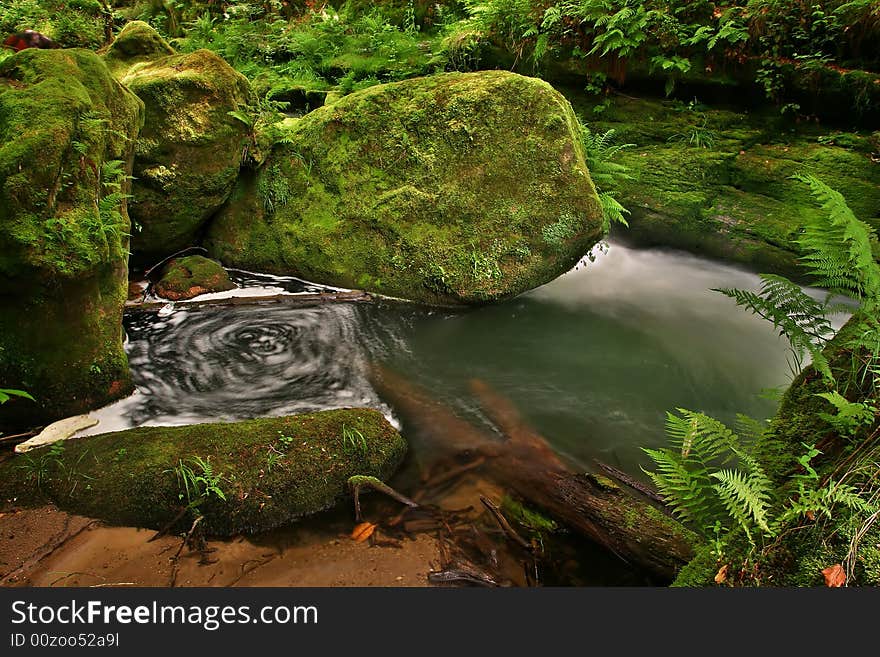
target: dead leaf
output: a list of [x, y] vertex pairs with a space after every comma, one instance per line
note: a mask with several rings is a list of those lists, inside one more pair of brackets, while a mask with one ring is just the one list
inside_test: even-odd
[[722, 584], [727, 580], [727, 576], [729, 565], [725, 563], [718, 571], [714, 579], [716, 584]]
[[836, 564], [826, 568], [821, 571], [825, 579], [826, 586], [831, 587], [843, 587], [846, 583], [846, 574], [841, 564]]
[[362, 542], [366, 540], [375, 532], [377, 525], [369, 522], [364, 522], [357, 525], [354, 529], [350, 537], [357, 542]]

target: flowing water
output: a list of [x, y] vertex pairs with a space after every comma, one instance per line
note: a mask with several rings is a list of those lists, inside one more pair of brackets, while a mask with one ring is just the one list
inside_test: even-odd
[[[790, 377], [786, 345], [768, 324], [737, 309], [732, 301], [710, 289], [718, 287], [758, 287], [756, 275], [673, 251], [633, 249], [614, 243], [607, 253], [544, 286], [504, 304], [461, 311], [440, 310], [399, 303], [333, 304], [298, 309], [281, 305], [189, 308], [179, 303], [172, 312], [130, 312], [126, 318], [127, 346], [138, 394], [95, 413], [102, 422], [92, 433], [146, 424], [176, 424], [230, 420], [350, 406], [374, 406], [400, 425], [399, 419], [370, 383], [370, 364], [379, 363], [429, 390], [434, 398], [477, 422], [483, 421], [467, 387], [472, 378], [481, 378], [512, 400], [540, 433], [571, 462], [587, 467], [595, 458], [637, 474], [645, 459], [639, 447], [662, 444], [665, 411], [680, 407], [700, 410], [729, 421], [742, 412], [762, 419], [773, 412], [775, 403], [760, 395], [761, 390], [784, 385]], [[237, 281], [251, 291], [309, 291], [297, 280], [237, 274]], [[402, 423], [417, 458], [428, 458], [437, 445], [426, 444]]]

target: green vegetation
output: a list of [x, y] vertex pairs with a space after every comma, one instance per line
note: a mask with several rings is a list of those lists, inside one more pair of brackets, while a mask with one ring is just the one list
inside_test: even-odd
[[[658, 467], [649, 475], [680, 518], [693, 525], [712, 544], [717, 566], [734, 564], [744, 583], [815, 581], [823, 567], [845, 562], [850, 583], [880, 584], [875, 566], [878, 547], [858, 542], [871, 532], [880, 507], [880, 491], [876, 479], [880, 426], [880, 322], [880, 267], [873, 256], [878, 241], [872, 229], [857, 219], [840, 194], [812, 176], [799, 175], [822, 207], [822, 219], [808, 223], [799, 242], [806, 252], [804, 262], [819, 285], [860, 302], [846, 328], [832, 341], [828, 314], [837, 308], [808, 296], [786, 278], [764, 275], [762, 291], [720, 290], [739, 305], [769, 321], [790, 341], [794, 365], [800, 366], [808, 353], [813, 364], [796, 378], [776, 419], [768, 428], [748, 419], [742, 423], [751, 435], [747, 443], [716, 420], [699, 413], [680, 410], [681, 416], [669, 415], [667, 429], [673, 448], [646, 451]], [[708, 583], [712, 567], [704, 562], [684, 570], [680, 583]], [[803, 560], [820, 554], [830, 562], [810, 571]], [[825, 447], [817, 448], [820, 436]]]
[[107, 53], [115, 75], [145, 103], [146, 119], [137, 141], [130, 212], [138, 230], [132, 240], [132, 250], [137, 256], [159, 258], [189, 245], [206, 220], [225, 202], [235, 183], [252, 130], [238, 119], [252, 98], [248, 81], [213, 53], [203, 50], [181, 55], [165, 54], [163, 48], [154, 46], [158, 35], [144, 25], [122, 30], [128, 47]]
[[[19, 505], [51, 501], [63, 509], [115, 523], [160, 529], [189, 510], [191, 523], [193, 513], [203, 516], [202, 527], [211, 535], [262, 532], [330, 507], [346, 493], [349, 476], [368, 475], [387, 479], [399, 465], [407, 445], [379, 412], [367, 409], [353, 409], [238, 422], [172, 427], [147, 427], [77, 439], [34, 450], [0, 465], [0, 499], [16, 498]], [[351, 450], [343, 437], [344, 427], [364, 439], [358, 450]], [[267, 455], [272, 449], [279, 453], [271, 469], [267, 467]], [[117, 458], [123, 448], [125, 458]]]
[[313, 111], [292, 123], [283, 142], [278, 142], [255, 175], [243, 175], [230, 201], [211, 224], [205, 242], [209, 252], [227, 265], [295, 275], [323, 283], [367, 290], [429, 303], [482, 303], [509, 297], [550, 280], [573, 266], [604, 234], [603, 214], [585, 163], [580, 127], [568, 102], [545, 82], [504, 71], [463, 74], [450, 73], [378, 86], [356, 92]]
[[[202, 240], [223, 262], [432, 303], [477, 304], [509, 298], [565, 272], [618, 222], [642, 243], [677, 246], [767, 270], [760, 291], [719, 290], [789, 339], [793, 384], [769, 425], [742, 418], [735, 430], [693, 410], [668, 415], [669, 449], [646, 450], [658, 467], [650, 476], [680, 518], [707, 543], [679, 578], [679, 584], [817, 584], [822, 568], [840, 562], [851, 584], [880, 584], [877, 465], [880, 460], [880, 250], [873, 232], [880, 223], [880, 132], [871, 132], [880, 116], [880, 9], [874, 0], [799, 0], [732, 0], [725, 2], [670, 0], [474, 0], [299, 3], [11, 0], [0, 7], [0, 30], [38, 29], [68, 49], [0, 54], [0, 379], [17, 389], [0, 389], [0, 421], [9, 426], [34, 426], [117, 399], [132, 388], [120, 332], [129, 250], [146, 262]], [[202, 517], [211, 534], [263, 531], [333, 504], [349, 483], [387, 477], [403, 457], [403, 440], [374, 412], [355, 410], [223, 425], [141, 429], [51, 446], [1, 465], [0, 492], [27, 502], [52, 501], [63, 508], [121, 523], [161, 526], [185, 512]], [[232, 286], [218, 262], [195, 256], [171, 262], [156, 290], [173, 300]], [[806, 293], [784, 275], [799, 276], [798, 257], [811, 280], [857, 303], [851, 322], [834, 337], [829, 316], [840, 308]], [[536, 540], [552, 528], [545, 519], [510, 502], [507, 509]], [[572, 84], [575, 107], [545, 82], [512, 71]], [[634, 98], [623, 89], [666, 96], [666, 100]], [[840, 132], [817, 124], [817, 116], [840, 122]], [[36, 400], [17, 388], [41, 391]]]
[[181, 458], [173, 471], [182, 490], [177, 496], [181, 502], [186, 501], [186, 509], [200, 516], [199, 505], [214, 498], [219, 502], [227, 502], [227, 498], [221, 487], [223, 480], [223, 474], [215, 472], [209, 457], [193, 456], [185, 462]]
[[101, 47], [125, 21], [141, 20], [150, 23], [181, 51], [212, 50], [253, 81], [260, 96], [288, 100], [333, 90], [345, 94], [371, 85], [449, 70], [467, 71], [499, 67], [552, 77], [577, 70], [593, 91], [649, 79], [660, 81], [668, 95], [695, 85], [710, 88], [748, 87], [762, 94], [788, 114], [840, 112], [842, 106], [866, 117], [876, 116], [880, 67], [880, 10], [874, 0], [802, 0], [793, 12], [790, 3], [773, 0], [733, 0], [722, 2], [679, 0], [562, 0], [554, 2], [519, 0], [444, 0], [434, 3], [406, 0], [366, 3], [355, 0], [320, 3], [186, 1], [182, 2], [78, 0], [70, 3], [11, 0], [0, 12], [0, 27], [5, 31], [27, 28], [41, 30], [65, 46]]
[[39, 391], [37, 403], [4, 405], [0, 413], [0, 423], [7, 427], [44, 423], [97, 406], [125, 394], [130, 388], [130, 377], [122, 344], [121, 318], [126, 289], [129, 224], [127, 206], [131, 156], [144, 112], [140, 100], [113, 80], [101, 58], [85, 50], [29, 50], [7, 58], [0, 66], [0, 258], [0, 379], [17, 388]]
[[157, 295], [174, 301], [189, 299], [201, 294], [230, 290], [235, 288], [226, 271], [218, 262], [197, 255], [174, 259], [166, 265], [161, 278], [154, 286], [154, 290]]
[[[643, 245], [669, 246], [747, 265], [750, 269], [804, 279], [804, 270], [797, 262], [802, 250], [798, 242], [802, 226], [819, 218], [822, 211], [812, 199], [809, 188], [791, 176], [806, 172], [845, 192], [852, 210], [875, 228], [880, 226], [880, 170], [871, 158], [871, 152], [880, 152], [879, 136], [868, 133], [832, 133], [826, 126], [801, 124], [796, 126], [770, 112], [744, 113], [695, 102], [611, 96], [598, 103], [574, 89], [565, 93], [596, 135], [614, 130], [615, 143], [636, 143], [616, 153], [613, 161], [626, 167], [626, 175], [616, 178], [617, 199], [628, 209], [626, 238]], [[712, 148], [699, 148], [673, 138], [705, 124], [716, 135]], [[839, 139], [842, 145], [828, 144]]]
[[99, 0], [10, 0], [0, 5], [0, 31], [4, 36], [9, 33], [29, 29], [35, 30], [44, 34], [66, 48], [78, 47], [96, 49], [108, 42], [114, 22], [114, 17], [107, 4]]
[[25, 398], [34, 401], [33, 397], [28, 393], [24, 391], [13, 389], [0, 389], [0, 404], [5, 403], [14, 397]]

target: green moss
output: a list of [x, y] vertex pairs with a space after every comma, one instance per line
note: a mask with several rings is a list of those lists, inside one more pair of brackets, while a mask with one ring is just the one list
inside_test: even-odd
[[[853, 511], [837, 504], [830, 518], [818, 513], [814, 519], [802, 518], [789, 527], [763, 549], [754, 549], [741, 530], [734, 530], [727, 538], [723, 559], [717, 560], [708, 547], [701, 549], [676, 579], [675, 586], [711, 586], [719, 567], [726, 563], [729, 568], [729, 583], [737, 585], [824, 586], [822, 569], [844, 562], [857, 543], [849, 585], [879, 585], [880, 578], [880, 528], [871, 525], [870, 512]], [[793, 475], [799, 471], [796, 459], [805, 452], [804, 443], [818, 446], [822, 452], [809, 464], [817, 470], [820, 481], [839, 480], [849, 471], [847, 485], [859, 483], [859, 475], [852, 472], [853, 464], [850, 457], [876, 427], [867, 427], [854, 437], [842, 439], [819, 414], [828, 411], [827, 403], [815, 395], [829, 390], [828, 384], [809, 366], [789, 387], [767, 433], [755, 446], [755, 453], [767, 473], [776, 483], [775, 497], [779, 505], [797, 494]], [[864, 331], [864, 322], [872, 319], [856, 315], [844, 327], [825, 349], [824, 353], [844, 392], [852, 400], [863, 400], [870, 392], [859, 388], [858, 380], [847, 385], [846, 374], [851, 371], [852, 355], [850, 348], [853, 339]], [[875, 477], [876, 468], [867, 468], [862, 479]]]
[[[603, 104], [601, 114], [579, 92], [570, 96], [594, 130], [615, 129], [619, 141], [637, 145], [620, 153], [617, 159], [629, 168], [630, 180], [621, 180], [619, 200], [631, 211], [629, 228], [620, 234], [638, 243], [683, 248], [700, 254], [744, 264], [756, 270], [801, 277], [796, 240], [805, 219], [820, 212], [806, 187], [790, 177], [797, 172], [809, 172], [843, 193], [859, 218], [880, 226], [880, 173], [864, 144], [874, 144], [872, 135], [854, 133], [837, 144], [821, 126], [790, 126], [771, 114], [752, 115], [678, 102], [618, 97]], [[711, 132], [714, 141], [708, 149], [690, 144], [690, 135], [699, 130]]]
[[0, 378], [6, 386], [28, 390], [38, 401], [0, 407], [0, 425], [4, 430], [23, 425], [43, 423], [92, 408], [127, 393], [131, 388], [126, 359], [122, 347], [121, 317], [126, 291], [129, 222], [124, 195], [114, 208], [99, 210], [99, 201], [109, 195], [103, 171], [108, 162], [121, 161], [123, 173], [130, 173], [135, 137], [144, 117], [141, 102], [112, 78], [102, 60], [89, 51], [28, 49], [0, 63], [0, 269]]
[[193, 53], [167, 56], [141, 61], [118, 71], [121, 81], [144, 101], [146, 108], [146, 121], [137, 142], [130, 212], [137, 229], [132, 238], [132, 253], [145, 258], [161, 257], [194, 243], [196, 235], [205, 222], [228, 197], [235, 183], [245, 149], [250, 140], [249, 127], [229, 114], [252, 101], [248, 81], [212, 52], [201, 50]]
[[698, 547], [693, 558], [680, 571], [671, 585], [673, 587], [683, 587], [690, 588], [711, 586], [715, 585], [714, 578], [720, 566], [716, 555], [708, 544]]
[[[268, 271], [292, 273], [315, 281], [349, 287], [366, 286], [381, 293], [434, 303], [480, 303], [508, 297], [546, 282], [570, 268], [601, 236], [601, 212], [583, 157], [575, 118], [567, 101], [544, 82], [496, 70], [477, 74], [448, 74], [371, 87], [309, 113], [291, 127], [290, 143], [277, 146], [254, 180], [243, 180], [237, 193], [211, 225], [206, 241], [212, 254], [229, 264]], [[279, 179], [286, 181], [284, 203], [275, 202]], [[546, 228], [564, 222], [563, 231]]]
[[126, 24], [107, 49], [105, 56], [105, 60], [109, 68], [117, 75], [135, 63], [159, 58], [165, 56], [174, 54], [174, 50], [152, 26], [142, 21], [133, 21]]
[[188, 299], [201, 294], [230, 290], [236, 287], [229, 278], [228, 274], [219, 262], [197, 255], [172, 260], [166, 267], [161, 278], [154, 287], [156, 294], [162, 297], [172, 300]]
[[[213, 497], [199, 505], [207, 532], [216, 535], [263, 532], [332, 506], [347, 493], [347, 480], [354, 475], [365, 475], [387, 480], [400, 464], [407, 444], [377, 410], [353, 409], [224, 424], [208, 424], [174, 427], [147, 427], [66, 441], [59, 462], [50, 462], [42, 485], [37, 487], [35, 474], [26, 454], [0, 464], [0, 496], [5, 499], [17, 498], [17, 503], [39, 503], [47, 498], [63, 509], [117, 524], [160, 528], [173, 519], [186, 502], [184, 487], [174, 471], [181, 461], [191, 464], [194, 457], [209, 460], [226, 500]], [[354, 450], [343, 438], [343, 427], [359, 430], [366, 444]], [[32, 460], [41, 457], [49, 447], [31, 453]]]

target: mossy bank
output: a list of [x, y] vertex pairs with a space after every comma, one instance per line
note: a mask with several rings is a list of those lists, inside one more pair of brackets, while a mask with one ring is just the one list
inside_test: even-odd
[[[791, 586], [825, 586], [822, 570], [837, 564], [848, 564], [847, 586], [880, 586], [880, 528], [871, 518], [873, 511], [853, 509], [838, 504], [828, 514], [816, 513], [801, 518], [761, 548], [751, 545], [739, 528], [731, 534], [721, 558], [709, 545], [703, 546], [692, 561], [679, 572], [675, 586], [754, 585]], [[842, 436], [825, 418], [832, 409], [830, 403], [817, 395], [830, 391], [827, 382], [811, 365], [795, 378], [783, 396], [778, 413], [770, 420], [769, 429], [754, 446], [755, 453], [777, 488], [774, 496], [777, 504], [798, 497], [794, 475], [804, 473], [800, 458], [811, 443], [820, 451], [810, 463], [822, 482], [833, 480], [839, 484], [860, 485], [877, 477], [876, 455], [873, 466], [858, 466], [857, 456], [869, 456], [872, 448], [876, 454], [876, 438], [880, 425], [880, 415], [850, 436]], [[856, 377], [850, 378], [854, 353], [851, 346], [875, 318], [856, 316], [847, 323], [823, 351], [833, 373], [842, 385], [841, 389], [850, 401], [864, 401], [871, 398], [870, 382]], [[715, 580], [719, 570], [726, 565], [728, 576]]]
[[768, 111], [752, 114], [690, 102], [613, 96], [599, 102], [573, 90], [566, 94], [594, 131], [615, 130], [615, 142], [634, 144], [619, 154], [619, 161], [627, 167], [630, 178], [619, 180], [619, 200], [629, 211], [630, 228], [614, 231], [622, 238], [642, 245], [677, 247], [705, 256], [740, 263], [758, 271], [802, 277], [797, 242], [806, 218], [822, 214], [806, 187], [790, 177], [796, 173], [810, 173], [842, 193], [858, 218], [880, 227], [880, 165], [872, 160], [880, 150], [880, 133], [840, 131], [817, 124], [798, 123]]
[[206, 531], [214, 536], [266, 531], [330, 507], [348, 493], [347, 482], [350, 476], [363, 475], [387, 479], [401, 464], [407, 443], [379, 412], [369, 409], [349, 409], [221, 424], [207, 424], [173, 427], [146, 427], [66, 441], [60, 451], [46, 446], [0, 464], [0, 496], [5, 500], [16, 499], [17, 504], [51, 501], [63, 509], [116, 524], [159, 529], [175, 518], [198, 493], [181, 477], [180, 464], [190, 467], [199, 475], [207, 474], [197, 461], [209, 464], [210, 476], [223, 495], [209, 494], [196, 506]]
[[313, 111], [292, 124], [286, 137], [276, 146], [259, 172], [241, 179], [231, 199], [211, 225], [205, 242], [211, 253], [227, 265], [280, 273], [290, 273], [318, 282], [368, 290], [430, 303], [480, 303], [506, 298], [545, 283], [572, 267], [603, 235], [602, 214], [584, 158], [577, 121], [568, 102], [546, 82], [510, 73], [496, 71], [470, 74], [445, 74], [371, 87]]
[[101, 58], [85, 50], [44, 50], [28, 49], [0, 63], [0, 380], [2, 386], [28, 390], [38, 401], [14, 400], [0, 408], [0, 429], [5, 430], [81, 412], [128, 393], [131, 379], [122, 343], [122, 310], [125, 299], [130, 225], [126, 201], [135, 139], [143, 119], [143, 103], [112, 78]]

